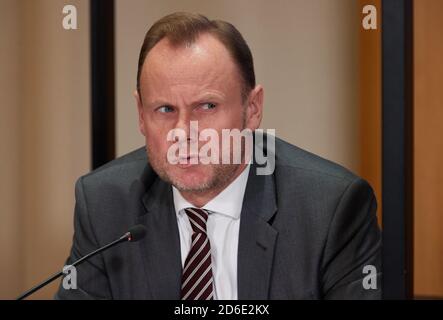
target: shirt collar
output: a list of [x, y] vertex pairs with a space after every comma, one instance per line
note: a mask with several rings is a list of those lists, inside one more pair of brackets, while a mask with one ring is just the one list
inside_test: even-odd
[[[244, 195], [248, 178], [250, 168], [250, 164], [248, 164], [237, 178], [221, 192], [215, 197], [202, 207], [202, 209], [228, 216], [234, 219], [239, 219], [241, 213]], [[172, 186], [173, 192], [173, 199], [176, 212], [177, 215], [182, 214], [184, 208], [196, 207], [190, 203], [180, 194], [179, 190]]]

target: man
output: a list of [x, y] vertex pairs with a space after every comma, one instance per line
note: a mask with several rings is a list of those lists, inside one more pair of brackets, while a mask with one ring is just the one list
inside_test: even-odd
[[[145, 136], [146, 146], [115, 160], [79, 179], [76, 186], [75, 231], [69, 263], [105, 244], [135, 224], [142, 224], [147, 228], [146, 237], [137, 243], [117, 246], [89, 260], [77, 269], [77, 290], [66, 290], [61, 286], [56, 297], [62, 299], [82, 298], [119, 299], [378, 299], [381, 294], [379, 281], [381, 240], [376, 218], [376, 201], [371, 188], [366, 182], [339, 166], [276, 138], [274, 147], [269, 147], [267, 141], [274, 138], [267, 135], [262, 144], [255, 140], [255, 151], [261, 151], [275, 161], [273, 171], [258, 175], [259, 163], [247, 160], [246, 143], [240, 143], [241, 163], [204, 163], [203, 140], [194, 137], [208, 128], [221, 135], [224, 129], [249, 130], [254, 133], [261, 123], [263, 103], [263, 88], [255, 83], [252, 55], [240, 33], [230, 23], [208, 20], [205, 16], [176, 12], [157, 21], [147, 33], [140, 54], [135, 96], [138, 108], [140, 132]], [[171, 160], [171, 147], [176, 143], [195, 150], [178, 156], [179, 162]], [[179, 140], [172, 132], [183, 132], [186, 138]], [[229, 151], [232, 155], [239, 150], [231, 146]]]

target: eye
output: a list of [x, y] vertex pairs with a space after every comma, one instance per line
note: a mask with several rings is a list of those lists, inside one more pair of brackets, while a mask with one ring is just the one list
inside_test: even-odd
[[213, 103], [205, 103], [202, 105], [202, 109], [207, 110], [213, 109], [217, 106]]
[[168, 105], [163, 105], [165, 106], [162, 106], [158, 108], [157, 107], [157, 111], [158, 111], [162, 113], [169, 113], [174, 111], [172, 107]]

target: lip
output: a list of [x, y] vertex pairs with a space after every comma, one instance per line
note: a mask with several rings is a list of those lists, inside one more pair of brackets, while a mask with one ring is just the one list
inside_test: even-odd
[[[179, 162], [176, 165], [180, 168], [186, 168], [200, 164], [198, 162], [198, 155], [194, 155], [187, 157], [179, 158]], [[191, 163], [191, 159], [197, 159], [197, 163]], [[180, 163], [184, 161], [186, 161], [186, 163]]]

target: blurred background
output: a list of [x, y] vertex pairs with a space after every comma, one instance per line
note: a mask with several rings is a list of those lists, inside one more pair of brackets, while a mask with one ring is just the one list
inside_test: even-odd
[[[136, 106], [132, 95], [135, 88], [138, 54], [146, 31], [155, 21], [167, 14], [177, 11], [199, 12], [211, 18], [229, 21], [239, 29], [249, 44], [254, 57], [257, 81], [265, 87], [265, 110], [262, 128], [275, 128], [278, 136], [294, 144], [341, 164], [367, 179], [375, 190], [379, 204], [379, 223], [383, 222], [382, 180], [382, 8], [381, 1], [345, 0], [258, 0], [178, 1], [115, 0], [101, 2], [113, 7], [113, 53], [103, 59], [111, 58], [114, 68], [112, 83], [114, 98], [107, 107], [112, 108], [112, 157], [121, 155], [143, 145], [143, 138], [138, 131]], [[92, 83], [91, 78], [91, 2], [87, 0], [0, 0], [0, 148], [1, 152], [0, 185], [0, 299], [11, 299], [61, 268], [69, 253], [73, 232], [74, 184], [77, 178], [93, 169], [93, 123], [91, 108]], [[442, 0], [421, 0], [413, 2], [411, 93], [412, 133], [410, 140], [412, 152], [408, 170], [413, 174], [410, 198], [411, 225], [412, 233], [406, 233], [411, 266], [412, 296], [416, 298], [443, 298], [443, 147], [441, 123], [443, 119], [443, 91], [438, 77], [443, 73], [443, 21], [439, 18], [443, 8]], [[70, 4], [76, 7], [78, 29], [65, 31], [62, 24], [64, 6]], [[362, 27], [363, 7], [373, 5], [377, 10], [376, 29], [367, 30]], [[58, 282], [33, 295], [32, 299], [52, 299]]]

